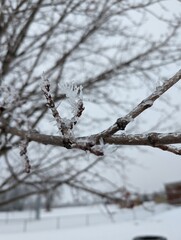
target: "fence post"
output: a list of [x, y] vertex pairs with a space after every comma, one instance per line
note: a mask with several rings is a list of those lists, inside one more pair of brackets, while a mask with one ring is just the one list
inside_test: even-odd
[[24, 220], [23, 223], [23, 232], [26, 232], [27, 230], [27, 220]]
[[6, 217], [5, 222], [8, 223], [9, 221], [9, 210], [6, 214]]
[[86, 214], [85, 217], [85, 225], [88, 226], [90, 225], [90, 221], [89, 214]]
[[40, 193], [37, 197], [35, 204], [35, 218], [36, 220], [40, 220], [40, 214], [41, 202], [41, 198]]
[[60, 229], [60, 217], [57, 217], [56, 225], [56, 229]]

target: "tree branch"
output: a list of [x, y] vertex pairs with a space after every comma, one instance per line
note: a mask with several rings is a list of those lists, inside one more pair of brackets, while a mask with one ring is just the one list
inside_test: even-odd
[[[118, 145], [144, 145], [151, 146], [159, 144], [159, 145], [172, 144], [181, 144], [181, 133], [177, 132], [167, 133], [159, 133], [151, 132], [153, 133], [141, 134], [123, 134], [111, 136], [104, 137], [103, 139], [104, 143]], [[46, 145], [50, 145], [62, 147], [66, 147], [64, 143], [64, 138], [59, 136], [55, 136], [37, 133], [28, 131], [20, 130], [16, 128], [7, 126], [3, 127], [5, 128], [6, 133], [9, 133], [13, 135], [18, 136], [22, 138], [28, 137], [29, 141], [32, 141]], [[80, 143], [74, 146], [74, 148], [82, 149], [79, 147], [89, 143], [91, 144], [94, 140], [96, 136], [97, 135], [90, 135], [92, 136], [87, 136], [83, 137], [75, 138], [75, 142]], [[86, 149], [81, 148], [85, 151]]]
[[140, 103], [131, 111], [126, 115], [125, 116], [118, 119], [117, 120], [112, 126], [102, 132], [97, 134], [97, 137], [104, 137], [112, 135], [118, 131], [121, 130], [125, 130], [126, 126], [143, 112], [147, 109], [153, 106], [154, 102], [159, 98], [168, 90], [181, 79], [181, 70], [179, 70], [175, 75], [168, 80], [164, 82], [162, 86], [157, 87], [155, 91], [149, 96], [146, 98]]

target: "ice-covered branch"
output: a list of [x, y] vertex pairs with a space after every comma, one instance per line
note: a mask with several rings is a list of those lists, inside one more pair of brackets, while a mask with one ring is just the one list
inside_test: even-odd
[[61, 117], [55, 106], [54, 101], [50, 92], [50, 84], [48, 80], [43, 75], [43, 83], [42, 90], [45, 96], [47, 101], [47, 105], [52, 112], [52, 114], [56, 121], [57, 125], [63, 136], [55, 136], [36, 133], [30, 131], [26, 131], [13, 127], [9, 126], [2, 121], [2, 128], [4, 132], [21, 137], [23, 139], [28, 138], [29, 141], [33, 141], [44, 144], [49, 144], [51, 145], [64, 147], [68, 149], [75, 148], [90, 152], [98, 156], [102, 156], [104, 153], [103, 149], [99, 147], [101, 138], [105, 144], [124, 145], [145, 145], [155, 147], [175, 153], [180, 155], [180, 150], [176, 150], [171, 146], [165, 146], [172, 144], [181, 144], [181, 132], [171, 133], [162, 133], [134, 134], [120, 134], [114, 135], [119, 130], [124, 130], [127, 125], [133, 119], [140, 115], [143, 111], [152, 106], [156, 99], [157, 99], [165, 92], [181, 79], [181, 69], [171, 78], [165, 82], [153, 92], [150, 96], [145, 99], [139, 104], [129, 113], [124, 117], [117, 120], [115, 124], [106, 130], [97, 134], [92, 135], [78, 138], [72, 136], [72, 130], [73, 126], [77, 123], [78, 118], [81, 116], [84, 109], [82, 98], [82, 89], [73, 86], [73, 85], [65, 87], [64, 92], [68, 99], [73, 110], [74, 116], [69, 120]]
[[168, 90], [181, 79], [181, 70], [179, 70], [175, 75], [168, 80], [164, 82], [161, 86], [157, 87], [153, 93], [136, 106], [136, 107], [123, 117], [119, 118], [112, 126], [102, 132], [96, 135], [99, 137], [103, 137], [110, 136], [114, 134], [120, 130], [125, 130], [126, 126], [143, 112], [147, 109], [153, 106], [154, 102], [158, 99]]
[[69, 128], [71, 128], [67, 126], [59, 114], [59, 113], [56, 108], [53, 98], [50, 91], [50, 83], [48, 79], [48, 77], [47, 79], [43, 73], [42, 78], [42, 82], [43, 80], [42, 87], [43, 88], [41, 88], [47, 101], [47, 106], [51, 111], [54, 118], [56, 120], [57, 126], [59, 130], [62, 134], [62, 135], [66, 137], [70, 137], [69, 134]]

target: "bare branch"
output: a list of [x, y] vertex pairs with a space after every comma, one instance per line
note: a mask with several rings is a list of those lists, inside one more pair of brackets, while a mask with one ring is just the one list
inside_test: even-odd
[[19, 147], [20, 149], [20, 155], [22, 158], [25, 164], [25, 169], [26, 173], [30, 173], [30, 171], [31, 167], [29, 158], [27, 153], [27, 149], [29, 141], [30, 140], [21, 140]]

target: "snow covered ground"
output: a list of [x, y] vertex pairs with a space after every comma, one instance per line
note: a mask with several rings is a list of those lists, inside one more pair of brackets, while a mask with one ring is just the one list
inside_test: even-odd
[[[0, 239], [7, 240], [34, 240], [38, 239], [49, 240], [98, 240], [96, 239], [105, 240], [132, 240], [135, 236], [146, 235], [158, 235], [166, 237], [169, 240], [181, 240], [181, 207], [174, 208], [164, 205], [160, 205], [158, 206], [145, 206], [149, 208], [138, 207], [133, 210], [124, 209], [120, 210], [114, 207], [110, 208], [110, 212], [114, 212], [112, 218], [105, 214], [106, 210], [100, 207], [86, 208], [74, 208], [54, 210], [50, 215], [44, 213], [41, 221], [33, 221], [34, 225], [30, 225], [26, 232], [18, 232], [17, 229], [20, 223], [16, 221], [13, 223], [6, 223], [1, 220], [0, 227]], [[53, 223], [53, 219], [56, 220], [60, 213], [62, 222], [61, 222], [58, 230]], [[89, 216], [89, 222], [80, 221], [81, 215], [83, 220], [85, 216]], [[69, 225], [61, 225], [65, 219]], [[8, 226], [9, 231], [2, 231]], [[1, 213], [0, 218], [3, 219], [3, 215]], [[17, 228], [14, 228], [15, 225]]]

